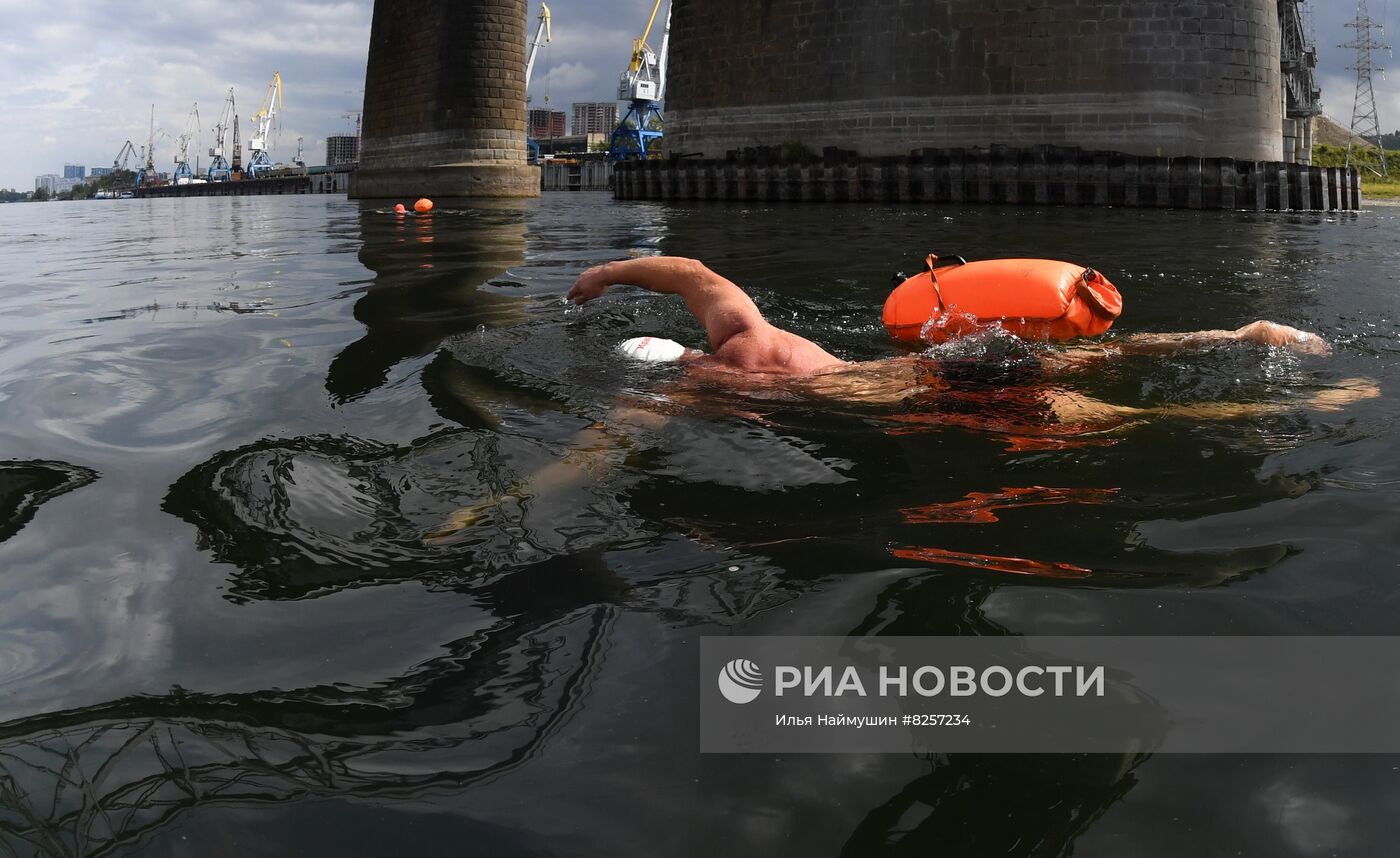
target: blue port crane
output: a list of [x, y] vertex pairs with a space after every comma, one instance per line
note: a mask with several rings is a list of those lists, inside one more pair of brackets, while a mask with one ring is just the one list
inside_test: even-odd
[[232, 172], [225, 150], [225, 137], [231, 121], [235, 121], [235, 104], [234, 89], [230, 87], [219, 122], [215, 125], [214, 144], [208, 151], [211, 161], [207, 174], [208, 181], [213, 182], [230, 181]]
[[634, 39], [631, 61], [619, 78], [618, 98], [629, 103], [627, 111], [611, 136], [608, 156], [610, 160], [644, 159], [652, 156], [654, 143], [663, 136], [660, 104], [664, 100], [671, 11], [669, 5], [660, 53], [653, 51], [647, 41], [663, 0], [657, 0], [641, 38]]

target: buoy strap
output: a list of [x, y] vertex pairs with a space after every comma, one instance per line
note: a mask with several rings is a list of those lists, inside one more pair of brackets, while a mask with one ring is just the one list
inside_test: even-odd
[[946, 257], [940, 257], [935, 253], [929, 253], [926, 260], [927, 269], [931, 272], [940, 267], [946, 267], [956, 265], [966, 265], [967, 261], [962, 257], [958, 255], [954, 255]]

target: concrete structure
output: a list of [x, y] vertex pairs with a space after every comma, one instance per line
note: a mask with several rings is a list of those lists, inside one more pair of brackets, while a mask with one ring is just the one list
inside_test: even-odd
[[540, 147], [541, 155], [571, 155], [591, 153], [606, 151], [609, 135], [601, 133], [590, 133], [564, 136], [537, 140]]
[[587, 159], [564, 159], [547, 161], [541, 164], [542, 176], [542, 191], [602, 191], [611, 190], [613, 186], [614, 164], [603, 157], [595, 157]]
[[572, 134], [578, 135], [595, 134], [610, 135], [618, 123], [617, 102], [574, 102], [572, 106]]
[[742, 159], [684, 159], [619, 162], [616, 166], [613, 188], [618, 199], [864, 202], [974, 203], [1245, 210], [1355, 210], [1362, 204], [1357, 170], [1218, 158], [1136, 156], [1112, 152], [1042, 146], [1026, 148], [924, 150], [903, 158], [859, 158], [855, 153], [829, 149], [823, 158], [785, 159], [777, 149], [749, 150]]
[[404, 198], [419, 195], [446, 197], [522, 197], [539, 195], [539, 169], [526, 164], [525, 99], [526, 0], [375, 0], [366, 77], [360, 166], [351, 180], [350, 197]]
[[565, 136], [567, 131], [566, 125], [567, 117], [564, 112], [546, 108], [533, 108], [528, 110], [527, 119], [527, 130], [530, 137], [538, 141], [548, 138], [556, 138]]
[[931, 2], [824, 0], [674, 0], [667, 120], [668, 152], [723, 158], [730, 151], [785, 144], [816, 153], [833, 146], [867, 157], [904, 156], [914, 149], [1054, 145], [1141, 155], [1283, 161], [1283, 102], [1279, 0], [942, 0]]
[[350, 134], [332, 135], [327, 138], [326, 165], [332, 167], [358, 164], [360, 157], [360, 140], [358, 136]]
[[95, 178], [112, 174], [112, 168], [108, 167], [91, 167], [89, 170], [89, 175], [94, 178]]
[[1304, 0], [1279, 0], [1278, 5], [1281, 35], [1281, 66], [1283, 74], [1284, 115], [1283, 134], [1283, 160], [1290, 162], [1310, 165], [1312, 161], [1313, 123], [1315, 118], [1322, 115], [1321, 92], [1316, 80], [1317, 52], [1315, 45], [1310, 44], [1301, 7]]
[[86, 178], [86, 168], [81, 165], [65, 164], [63, 175], [64, 178], [82, 180]]

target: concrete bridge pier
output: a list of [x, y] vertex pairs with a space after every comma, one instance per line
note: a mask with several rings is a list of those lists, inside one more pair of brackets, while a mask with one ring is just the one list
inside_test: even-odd
[[351, 198], [472, 197], [534, 197], [540, 193], [540, 169], [527, 164], [525, 86], [526, 0], [375, 0], [366, 76], [360, 164], [348, 188]]

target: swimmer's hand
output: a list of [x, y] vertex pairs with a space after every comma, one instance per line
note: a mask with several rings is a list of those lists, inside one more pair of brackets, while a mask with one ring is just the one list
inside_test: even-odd
[[435, 546], [445, 545], [453, 541], [461, 532], [474, 526], [490, 512], [501, 503], [503, 497], [494, 497], [472, 506], [458, 509], [441, 524], [423, 536], [424, 544]]
[[1323, 338], [1315, 334], [1288, 326], [1261, 320], [1246, 325], [1234, 331], [1234, 336], [1238, 341], [1281, 347], [1298, 354], [1325, 356], [1331, 353], [1331, 347]]
[[605, 272], [607, 265], [600, 265], [589, 268], [579, 276], [565, 298], [576, 304], [581, 304], [599, 297], [608, 289], [612, 282]]

